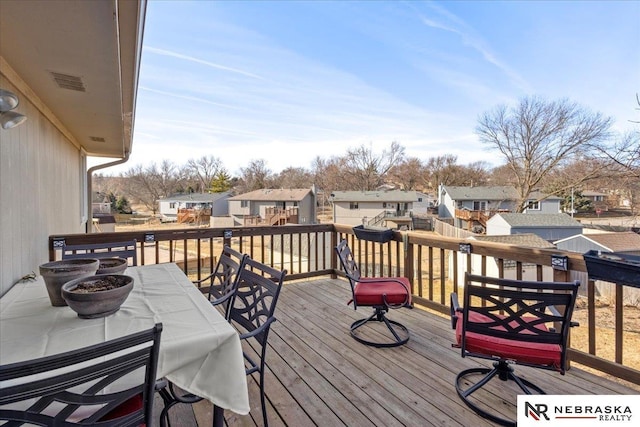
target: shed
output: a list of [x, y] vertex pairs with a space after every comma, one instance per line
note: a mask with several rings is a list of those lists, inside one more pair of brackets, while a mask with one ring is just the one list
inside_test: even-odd
[[585, 235], [583, 234], [571, 236], [557, 241], [555, 243], [558, 249], [581, 253], [584, 253], [591, 250], [595, 250], [605, 252], [622, 252], [640, 255], [640, 234], [630, 231], [626, 232], [616, 232], [592, 234]]
[[487, 235], [505, 235], [514, 234], [533, 233], [546, 240], [550, 241], [554, 241], [566, 238], [578, 234], [582, 234], [583, 227], [581, 223], [564, 213], [550, 214], [535, 214], [529, 213], [525, 214], [515, 213], [498, 213], [487, 221]]

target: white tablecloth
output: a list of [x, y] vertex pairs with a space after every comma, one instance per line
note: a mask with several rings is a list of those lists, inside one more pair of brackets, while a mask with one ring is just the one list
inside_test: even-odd
[[90, 345], [149, 328], [158, 321], [163, 323], [157, 378], [165, 377], [183, 389], [205, 398], [220, 407], [242, 414], [249, 413], [247, 384], [240, 340], [235, 330], [206, 299], [174, 263], [129, 267], [124, 274], [134, 277], [134, 289], [117, 313], [98, 319], [80, 319], [69, 307], [52, 307], [41, 276], [34, 282], [18, 283], [0, 299], [0, 364], [6, 364], [58, 353]]

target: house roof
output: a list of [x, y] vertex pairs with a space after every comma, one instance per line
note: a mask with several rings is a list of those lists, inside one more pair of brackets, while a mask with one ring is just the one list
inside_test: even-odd
[[312, 191], [309, 189], [260, 189], [228, 198], [233, 201], [239, 200], [262, 201], [301, 201]]
[[510, 186], [486, 186], [474, 187], [452, 186], [443, 186], [444, 189], [453, 200], [515, 200], [517, 197], [517, 193], [514, 187]]
[[589, 190], [585, 190], [581, 192], [582, 196], [586, 197], [603, 196], [607, 196], [608, 194], [600, 192]]
[[[476, 187], [454, 186], [443, 186], [444, 189], [453, 200], [475, 200], [479, 201], [486, 200], [518, 200], [518, 195], [517, 190], [512, 186], [482, 186]], [[536, 200], [560, 200], [563, 198], [553, 195], [548, 195], [538, 191], [534, 191], [529, 195], [529, 199]]]
[[230, 195], [230, 192], [223, 192], [219, 193], [198, 193], [182, 194], [170, 196], [160, 200], [160, 201], [179, 202], [183, 201], [188, 202], [214, 202]]
[[602, 233], [583, 235], [584, 234], [569, 237], [555, 242], [557, 244], [570, 240], [579, 238], [591, 241], [612, 252], [640, 251], [640, 234], [631, 231], [627, 232], [622, 232]]
[[556, 227], [574, 227], [582, 229], [583, 228], [582, 224], [568, 215], [563, 213], [544, 214], [530, 213], [500, 213], [488, 220], [491, 221], [498, 217], [500, 217], [506, 222], [513, 227], [545, 228]]
[[556, 195], [549, 195], [545, 193], [543, 193], [539, 191], [534, 191], [532, 192], [531, 192], [528, 198], [530, 200], [562, 200], [563, 198]]
[[[29, 1], [0, 1], [0, 65], [3, 75], [17, 86], [27, 86], [33, 91], [17, 94], [19, 98], [27, 97], [42, 111], [53, 111], [54, 124], [73, 142], [92, 156], [123, 158], [131, 149], [146, 5], [146, 0], [66, 1], [33, 0]], [[18, 105], [17, 112], [24, 113]]]
[[488, 236], [476, 236], [468, 238], [468, 240], [474, 240], [521, 246], [535, 248], [555, 248], [555, 245], [533, 233], [522, 233], [522, 234]]
[[414, 191], [390, 190], [392, 191], [334, 191], [331, 195], [331, 200], [335, 202], [370, 202], [374, 201], [385, 202], [416, 202], [418, 198], [417, 193]]

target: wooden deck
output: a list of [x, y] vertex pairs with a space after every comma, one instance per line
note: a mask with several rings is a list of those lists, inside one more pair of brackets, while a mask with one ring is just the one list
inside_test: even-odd
[[[472, 358], [461, 358], [459, 350], [450, 347], [454, 336], [449, 320], [417, 307], [413, 310], [404, 309], [392, 311], [389, 316], [407, 326], [412, 334], [409, 343], [399, 348], [377, 349], [360, 344], [351, 338], [348, 327], [351, 323], [370, 314], [370, 308], [360, 308], [356, 311], [346, 304], [350, 297], [347, 281], [323, 279], [284, 284], [276, 312], [277, 321], [273, 326], [269, 337], [270, 347], [267, 353], [268, 372], [266, 376], [269, 422], [270, 426], [429, 426], [494, 426], [468, 409], [457, 396], [454, 385], [456, 375], [460, 370], [488, 363]], [[541, 386], [549, 394], [639, 394], [640, 388], [630, 388], [588, 373], [574, 366], [566, 375], [517, 366], [517, 372]], [[211, 426], [211, 403], [202, 402], [191, 408], [173, 408], [172, 426], [206, 426]], [[497, 412], [507, 416], [515, 415], [515, 388], [504, 388], [503, 382], [483, 393], [487, 401]], [[250, 415], [242, 416], [229, 412], [225, 413], [228, 426], [263, 426], [257, 385], [249, 379], [250, 398], [252, 409]]]

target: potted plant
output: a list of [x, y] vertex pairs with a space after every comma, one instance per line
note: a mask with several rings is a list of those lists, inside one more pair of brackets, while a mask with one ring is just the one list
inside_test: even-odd
[[62, 285], [67, 282], [79, 278], [94, 275], [99, 267], [99, 260], [94, 258], [79, 258], [73, 259], [49, 262], [39, 266], [40, 275], [43, 277], [52, 306], [66, 306], [67, 304], [62, 297], [61, 292]]

